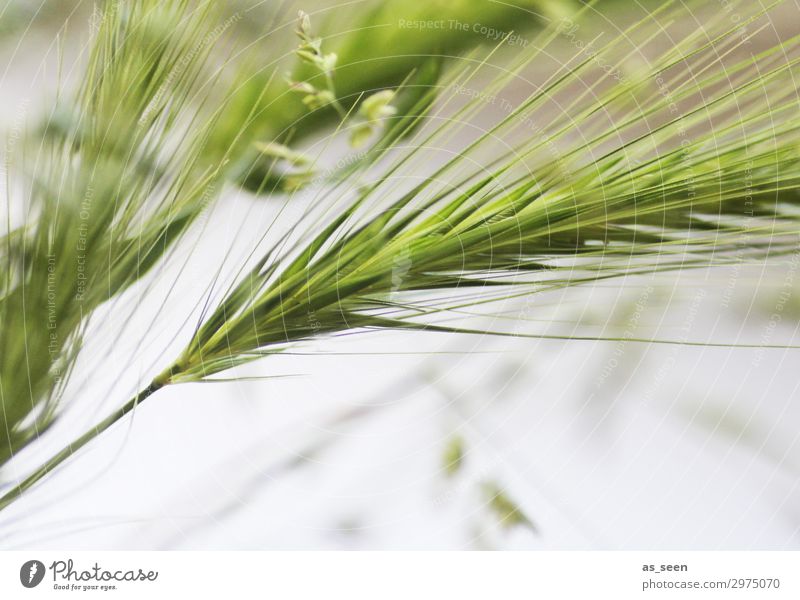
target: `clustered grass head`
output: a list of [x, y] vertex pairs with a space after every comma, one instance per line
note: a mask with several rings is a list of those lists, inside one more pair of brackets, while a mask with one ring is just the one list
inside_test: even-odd
[[[310, 14], [302, 10], [297, 20], [288, 26], [301, 43], [289, 52], [277, 51], [271, 44], [283, 28], [277, 28], [253, 42], [270, 57], [256, 68], [243, 62], [240, 85], [236, 86], [229, 107], [212, 131], [210, 148], [225, 148], [233, 141], [229, 170], [230, 178], [250, 191], [260, 194], [282, 191], [286, 182], [269, 156], [266, 161], [253, 144], [257, 142], [297, 145], [319, 132], [322, 128], [339, 123], [364, 97], [406, 84], [405, 89], [392, 103], [401, 115], [418, 103], [414, 91], [437, 84], [442, 61], [454, 60], [462, 53], [480, 45], [494, 45], [498, 41], [472, 31], [450, 26], [437, 30], [414, 28], [408, 24], [441, 21], [473, 25], [478, 23], [496, 32], [524, 32], [573, 13], [579, 3], [548, 0], [520, 0], [512, 5], [481, 0], [437, 0], [433, 2], [408, 2], [404, 0], [372, 0], [359, 4], [358, 11], [327, 5]], [[366, 127], [361, 119], [362, 127], [351, 135], [356, 143], [364, 143]]]
[[[275, 245], [201, 324], [178, 361], [161, 375], [161, 382], [197, 381], [316, 336], [362, 329], [424, 328], [457, 331], [436, 322], [449, 310], [494, 299], [626, 275], [722, 263], [746, 241], [745, 252], [753, 256], [779, 255], [797, 248], [800, 173], [798, 92], [784, 82], [798, 75], [798, 39], [783, 42], [754, 55], [740, 54], [746, 40], [721, 17], [714, 18], [707, 29], [694, 33], [622, 82], [609, 75], [625, 67], [626, 59], [659, 32], [660, 23], [651, 15], [589, 55], [578, 51], [549, 77], [548, 81], [451, 159], [404, 194], [393, 193], [393, 180], [436, 139], [454, 134], [454, 124], [424, 129], [374, 183], [356, 189], [356, 199], [335, 198], [336, 214], [299, 249]], [[542, 32], [538, 45], [483, 94], [459, 110], [458, 119], [464, 123], [482, 109], [485, 96], [498, 93], [527, 64], [558, 40], [558, 29]], [[487, 162], [483, 149], [497, 138], [517, 140]], [[564, 99], [564, 108], [555, 118], [543, 110], [554, 98]], [[474, 72], [451, 85], [454, 97], [470, 83]], [[403, 278], [395, 277], [398, 255], [407, 263]], [[763, 14], [754, 11], [749, 25], [758, 27]], [[599, 69], [598, 56], [616, 69]], [[389, 296], [391, 292], [406, 293], [407, 301]], [[453, 297], [468, 291], [473, 300]], [[376, 149], [373, 164], [385, 153]], [[428, 111], [416, 119], [433, 119]]]

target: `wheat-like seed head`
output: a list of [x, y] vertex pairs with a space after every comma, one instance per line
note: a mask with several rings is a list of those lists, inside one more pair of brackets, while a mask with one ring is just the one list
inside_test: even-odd
[[[798, 97], [792, 82], [799, 72], [797, 38], [742, 59], [740, 31], [719, 18], [701, 34], [696, 33], [623, 81], [614, 81], [610, 74], [623, 67], [631, 51], [619, 36], [589, 55], [578, 52], [507, 116], [407, 193], [392, 194], [393, 179], [413, 157], [424, 153], [433, 138], [451, 133], [452, 123], [420, 135], [384, 174], [337, 213], [300, 251], [275, 246], [202, 323], [179, 360], [161, 376], [160, 381], [195, 381], [316, 336], [367, 328], [440, 328], [435, 319], [448, 309], [483, 301], [477, 290], [496, 298], [630, 274], [720, 263], [744, 242], [747, 252], [761, 257], [789, 252], [797, 246], [800, 177]], [[651, 16], [626, 31], [624, 42], [643, 46], [660, 26]], [[486, 163], [482, 148], [502, 135], [513, 142], [480, 173], [469, 166]], [[535, 60], [561, 32], [552, 29], [542, 33], [542, 43], [520, 62]], [[566, 108], [553, 119], [538, 116], [552, 98], [565, 98]], [[470, 291], [472, 300], [451, 300], [453, 292]], [[400, 255], [406, 264], [402, 278], [395, 276]], [[469, 112], [485, 101], [480, 96], [462, 110]], [[530, 131], [520, 129], [528, 122], [547, 124]], [[456, 84], [454, 95], [470, 83], [470, 76]], [[498, 79], [492, 88], [501, 90], [510, 77]], [[763, 15], [755, 13], [750, 24], [756, 28]], [[598, 70], [600, 59], [616, 68]], [[592, 81], [576, 94], [578, 81]], [[408, 301], [388, 296], [406, 292]], [[400, 119], [397, 128], [413, 126]]]

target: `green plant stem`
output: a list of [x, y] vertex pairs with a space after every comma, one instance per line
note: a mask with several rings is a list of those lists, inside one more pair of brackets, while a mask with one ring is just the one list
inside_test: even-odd
[[338, 98], [333, 79], [329, 72], [325, 72], [325, 78], [327, 83], [328, 89], [333, 95], [333, 100], [332, 104], [342, 120], [346, 119], [348, 115], [348, 111], [344, 108]]
[[81, 448], [94, 439], [128, 414], [146, 399], [165, 385], [164, 383], [154, 382], [137, 394], [126, 403], [101, 422], [95, 425], [81, 436], [66, 446], [16, 486], [0, 497], [0, 512], [16, 500], [26, 491], [47, 475]]

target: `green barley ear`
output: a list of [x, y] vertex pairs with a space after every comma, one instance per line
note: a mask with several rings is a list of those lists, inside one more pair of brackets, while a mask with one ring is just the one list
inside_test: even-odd
[[[417, 174], [430, 141], [452, 133], [449, 123], [422, 136], [377, 181], [344, 205], [322, 230], [309, 231], [305, 247], [267, 253], [204, 320], [178, 360], [158, 379], [163, 382], [199, 381], [306, 340], [355, 330], [412, 329], [447, 332], [495, 333], [446, 324], [447, 316], [471, 305], [627, 275], [717, 264], [744, 241], [751, 256], [776, 256], [791, 249], [798, 227], [800, 178], [796, 150], [800, 128], [796, 96], [780, 82], [798, 72], [798, 59], [780, 59], [798, 52], [798, 39], [728, 66], [717, 52], [718, 43], [739, 44], [736, 32], [718, 19], [702, 35], [690, 35], [679, 47], [659, 57], [638, 77], [615, 83], [612, 70], [628, 54], [622, 42], [646, 40], [653, 23], [644, 21], [589, 55], [580, 51], [550, 79], [487, 131], [460, 149], [456, 158], [420, 178]], [[485, 148], [500, 136], [508, 147], [479, 173], [468, 165], [486, 164]], [[564, 98], [565, 111], [555, 119], [538, 114], [552, 97]], [[396, 195], [391, 185], [395, 177], [406, 175], [421, 181], [410, 190]], [[457, 116], [476, 114], [486, 101], [478, 94]], [[595, 81], [582, 93], [574, 94], [575, 81]], [[499, 93], [507, 80], [500, 78], [485, 93]], [[398, 279], [395, 268], [400, 255], [408, 266]], [[668, 95], [652, 87], [659, 80], [670, 86]], [[545, 50], [533, 48], [519, 68]], [[758, 100], [765, 88], [771, 93], [768, 106]], [[450, 94], [459, 97], [465, 85], [461, 82]], [[684, 114], [672, 114], [679, 101]], [[575, 136], [576, 122], [586, 134]], [[559, 31], [545, 33], [553, 42]]]
[[212, 3], [183, 0], [138, 0], [130, 3], [110, 2], [104, 8], [82, 83], [73, 95], [66, 94], [43, 128], [41, 140], [31, 140], [28, 156], [35, 156], [34, 170], [21, 178], [27, 191], [26, 221], [8, 225], [3, 260], [6, 268], [0, 306], [0, 466], [52, 425], [62, 404], [64, 388], [81, 345], [83, 331], [95, 308], [116, 297], [153, 268], [202, 210], [215, 189], [218, 169], [200, 161], [214, 114], [201, 107], [208, 94], [201, 77], [216, 37], [210, 28]]

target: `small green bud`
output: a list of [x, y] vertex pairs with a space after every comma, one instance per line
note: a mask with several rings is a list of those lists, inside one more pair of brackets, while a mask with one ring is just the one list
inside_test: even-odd
[[397, 93], [392, 90], [384, 90], [371, 95], [363, 101], [359, 111], [361, 115], [369, 122], [375, 122], [387, 117], [392, 116], [397, 113], [397, 109], [390, 105]]
[[311, 26], [310, 16], [302, 10], [298, 10], [298, 15], [297, 34], [302, 38], [308, 36]]
[[335, 96], [328, 90], [320, 90], [313, 94], [309, 94], [303, 99], [303, 103], [311, 110], [315, 110], [327, 106], [335, 101]]
[[264, 155], [279, 160], [284, 160], [295, 166], [307, 165], [310, 162], [308, 158], [302, 154], [293, 150], [285, 145], [273, 142], [263, 143], [258, 141], [255, 145], [257, 150]]
[[306, 94], [317, 94], [318, 92], [317, 88], [311, 84], [307, 82], [298, 82], [289, 80], [290, 89], [293, 91]]
[[359, 148], [365, 145], [366, 143], [373, 134], [373, 126], [369, 123], [360, 123], [352, 130], [350, 138], [350, 145], [354, 148]]
[[338, 61], [338, 57], [336, 53], [329, 53], [321, 58], [318, 65], [320, 69], [324, 72], [329, 74], [333, 72]]

